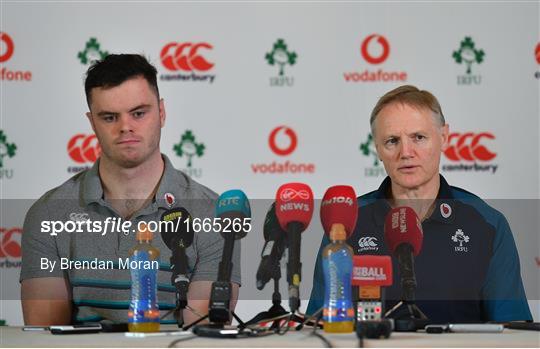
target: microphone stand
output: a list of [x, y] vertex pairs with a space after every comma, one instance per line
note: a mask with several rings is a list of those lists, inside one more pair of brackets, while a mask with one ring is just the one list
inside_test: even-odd
[[281, 273], [279, 259], [278, 259], [271, 269], [271, 277], [274, 282], [274, 290], [272, 296], [272, 306], [266, 311], [261, 312], [244, 324], [247, 326], [253, 325], [268, 320], [274, 319], [272, 324], [270, 328], [273, 330], [279, 329], [279, 322], [285, 317], [287, 317], [291, 314], [285, 310], [281, 305], [282, 298], [279, 289], [279, 281], [281, 277]]
[[185, 252], [185, 248], [181, 243], [173, 249], [170, 259], [171, 267], [172, 271], [171, 280], [172, 285], [175, 286], [176, 304], [174, 311], [174, 316], [177, 322], [178, 327], [181, 328], [184, 324], [183, 315], [183, 311], [187, 306], [187, 296], [189, 285], [189, 279], [187, 276], [187, 257]]
[[429, 324], [429, 320], [425, 314], [419, 309], [415, 303], [415, 291], [417, 286], [414, 269], [414, 260], [411, 246], [407, 244], [398, 245], [397, 251], [402, 250], [401, 253], [397, 253], [400, 269], [402, 289], [402, 300], [386, 313], [385, 317], [394, 319], [395, 327], [395, 331], [400, 332], [414, 332], [420, 329], [424, 329], [427, 324]]
[[[230, 308], [230, 303], [232, 292], [232, 286], [230, 281], [232, 270], [232, 264], [231, 260], [234, 247], [235, 240], [234, 236], [226, 236], [223, 250], [222, 259], [219, 265], [218, 280], [212, 283], [209, 310], [208, 314], [182, 329], [186, 331], [196, 325], [196, 326], [193, 331], [196, 335], [208, 337], [228, 338], [235, 337], [237, 334], [231, 335], [223, 331], [226, 323], [230, 321], [231, 314], [235, 320], [239, 323], [238, 327], [240, 332], [247, 326]], [[210, 320], [211, 324], [198, 325], [197, 324], [206, 319]]]
[[270, 277], [273, 279], [274, 289], [272, 296], [272, 306], [266, 311], [260, 312], [245, 324], [247, 326], [253, 325], [258, 323], [265, 322], [265, 320], [272, 321], [271, 330], [280, 330], [280, 323], [284, 318], [288, 318], [291, 321], [302, 323], [304, 320], [296, 315], [285, 310], [281, 304], [282, 298], [281, 294], [279, 290], [281, 275], [281, 268], [280, 261], [284, 253], [285, 249], [281, 249], [281, 253], [275, 261], [270, 267]]

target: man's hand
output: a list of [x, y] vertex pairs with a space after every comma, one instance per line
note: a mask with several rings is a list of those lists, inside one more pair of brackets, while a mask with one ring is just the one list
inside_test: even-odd
[[46, 277], [42, 278], [35, 278], [23, 280], [21, 284], [21, 298], [25, 325], [47, 326], [54, 325], [69, 325], [71, 321], [72, 304], [69, 284], [66, 279], [59, 277]]
[[[185, 309], [183, 313], [184, 317], [184, 326], [192, 323], [208, 313], [209, 303], [212, 284], [212, 281], [195, 281], [190, 283], [188, 294], [187, 296], [188, 300], [188, 306], [194, 310]], [[230, 305], [230, 309], [234, 310], [238, 299], [239, 285], [233, 282], [232, 283], [232, 293]], [[204, 321], [200, 322], [200, 324], [208, 323], [208, 319]]]

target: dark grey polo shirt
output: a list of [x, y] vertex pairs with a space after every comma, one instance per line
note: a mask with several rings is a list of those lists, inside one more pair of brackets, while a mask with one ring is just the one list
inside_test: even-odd
[[[136, 244], [134, 232], [109, 231], [105, 234], [86, 230], [81, 232], [61, 232], [54, 236], [47, 232], [42, 232], [42, 221], [68, 221], [87, 220], [104, 222], [107, 217], [120, 218], [110, 204], [103, 199], [103, 190], [98, 172], [99, 159], [90, 170], [79, 173], [60, 186], [44, 194], [29, 210], [25, 219], [22, 237], [22, 266], [20, 280], [44, 277], [65, 277], [70, 283], [73, 297], [74, 321], [98, 321], [104, 319], [126, 322], [131, 289], [130, 270], [118, 268], [118, 258], [128, 258], [129, 250]], [[193, 180], [182, 172], [175, 169], [164, 154], [165, 169], [154, 200], [145, 207], [134, 214], [131, 220], [133, 228], [140, 221], [158, 221], [163, 213], [171, 207], [185, 207], [193, 218], [214, 218], [217, 194]], [[195, 233], [192, 245], [186, 250], [191, 281], [217, 281], [218, 266], [221, 259], [224, 240], [217, 231]], [[169, 259], [172, 253], [164, 243], [159, 233], [154, 233], [153, 245], [161, 251], [158, 275], [158, 300], [161, 313], [175, 307], [175, 290], [170, 281], [171, 275]], [[97, 261], [112, 261], [113, 269], [76, 269], [61, 269], [61, 261]], [[236, 241], [233, 258], [232, 282], [240, 284], [240, 242]], [[42, 262], [45, 257], [50, 262], [56, 262], [54, 268], [43, 268]], [[174, 322], [171, 315], [163, 323]]]

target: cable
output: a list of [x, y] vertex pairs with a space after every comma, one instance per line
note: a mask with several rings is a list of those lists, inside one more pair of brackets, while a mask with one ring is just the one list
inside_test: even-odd
[[193, 308], [191, 306], [187, 305], [186, 308], [187, 309], [200, 318], [202, 318], [206, 316], [207, 315], [203, 315], [199, 313]]
[[324, 336], [319, 333], [315, 332], [313, 332], [312, 335], [318, 338], [324, 343], [327, 348], [333, 348], [333, 347], [330, 341], [324, 337]]
[[[319, 309], [310, 316], [306, 318], [304, 313], [304, 318], [303, 322], [296, 326], [296, 330], [298, 331], [302, 329], [304, 325], [308, 325], [309, 321], [313, 321], [314, 319], [319, 317], [320, 313], [322, 312], [324, 307], [322, 307]], [[313, 326], [319, 326], [318, 321], [315, 321]]]
[[192, 335], [192, 336], [180, 338], [173, 341], [166, 347], [170, 348], [174, 348], [176, 344], [180, 342], [189, 340], [193, 339], [197, 337], [196, 335]]
[[[294, 315], [294, 313], [291, 313], [291, 314], [287, 320], [285, 321], [284, 325], [279, 326], [276, 331], [277, 334], [280, 335], [284, 335], [288, 332], [290, 327], [289, 324], [291, 322]], [[282, 331], [280, 330], [284, 327], [282, 326], [286, 326], [284, 331]]]
[[319, 312], [315, 320], [315, 326], [314, 326], [312, 331], [311, 331], [310, 335], [316, 336], [318, 338], [325, 344], [327, 348], [333, 348], [333, 346], [329, 340], [321, 334], [317, 332], [318, 326], [317, 326], [319, 322], [322, 317], [322, 311], [320, 314]]
[[364, 346], [364, 337], [363, 335], [359, 335], [358, 348], [363, 348]]
[[165, 313], [160, 318], [160, 320], [162, 320], [166, 317], [172, 313], [177, 309], [175, 308], [174, 308], [170, 310]]

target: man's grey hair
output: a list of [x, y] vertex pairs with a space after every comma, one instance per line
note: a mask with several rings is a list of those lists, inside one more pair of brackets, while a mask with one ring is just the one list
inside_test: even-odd
[[403, 104], [420, 109], [427, 109], [432, 111], [436, 123], [441, 127], [446, 124], [440, 105], [436, 97], [428, 91], [420, 90], [416, 87], [411, 85], [403, 85], [386, 93], [386, 94], [379, 99], [371, 114], [370, 121], [370, 125], [373, 136], [375, 135], [375, 120], [382, 109], [387, 106], [394, 103]]

